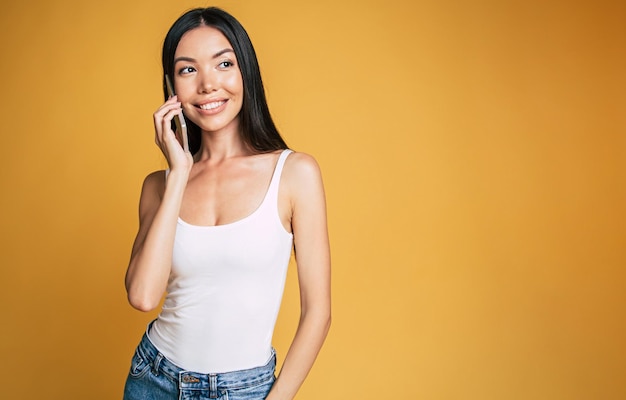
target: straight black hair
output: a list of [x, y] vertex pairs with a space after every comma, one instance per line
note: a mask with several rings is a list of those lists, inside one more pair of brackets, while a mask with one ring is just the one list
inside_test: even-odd
[[[242, 77], [244, 92], [242, 107], [239, 116], [240, 135], [245, 144], [252, 150], [260, 153], [264, 153], [287, 148], [287, 145], [278, 131], [272, 119], [267, 102], [256, 53], [247, 32], [243, 27], [233, 16], [221, 9], [214, 7], [207, 8], [196, 8], [188, 11], [176, 20], [165, 37], [162, 53], [163, 81], [163, 88], [165, 100], [169, 97], [167, 91], [165, 81], [165, 75], [174, 76], [174, 56], [178, 45], [184, 33], [201, 26], [208, 26], [219, 30], [230, 43], [236, 56]], [[201, 132], [199, 127], [187, 118], [190, 151], [193, 155], [200, 149], [201, 141]]]

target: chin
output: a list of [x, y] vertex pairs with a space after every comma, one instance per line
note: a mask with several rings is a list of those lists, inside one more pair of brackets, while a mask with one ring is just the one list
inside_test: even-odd
[[239, 125], [237, 124], [230, 123], [226, 124], [202, 124], [198, 125], [203, 132], [208, 132], [210, 133], [223, 131], [227, 130], [231, 130], [237, 126]]

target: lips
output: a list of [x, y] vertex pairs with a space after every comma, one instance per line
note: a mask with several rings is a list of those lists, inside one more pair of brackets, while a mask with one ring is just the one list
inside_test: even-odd
[[222, 100], [218, 101], [215, 101], [202, 104], [198, 105], [197, 107], [203, 110], [210, 111], [210, 110], [214, 110], [218, 108], [226, 103], [226, 100]]

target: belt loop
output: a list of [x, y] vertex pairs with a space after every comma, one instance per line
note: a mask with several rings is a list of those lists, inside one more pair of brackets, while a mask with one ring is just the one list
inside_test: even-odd
[[209, 398], [212, 399], [216, 399], [220, 396], [218, 396], [217, 387], [217, 375], [215, 374], [209, 374]]
[[161, 361], [163, 360], [163, 356], [161, 353], [157, 353], [157, 355], [154, 361], [153, 362], [152, 369], [155, 376], [159, 374], [158, 373]]

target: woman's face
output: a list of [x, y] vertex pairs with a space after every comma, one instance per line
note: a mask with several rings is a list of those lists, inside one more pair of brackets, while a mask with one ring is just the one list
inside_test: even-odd
[[213, 132], [237, 130], [239, 121], [238, 115], [242, 107], [243, 99], [243, 83], [241, 74], [234, 51], [230, 43], [220, 31], [212, 27], [202, 26], [186, 32], [181, 39], [177, 47], [174, 58], [174, 84], [178, 99], [182, 104], [185, 116], [191, 120], [204, 131]]

